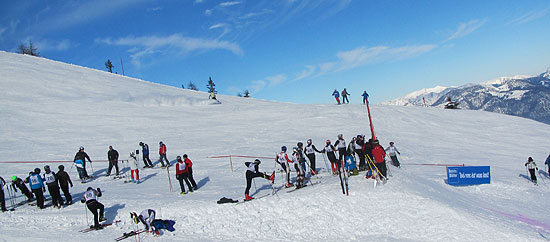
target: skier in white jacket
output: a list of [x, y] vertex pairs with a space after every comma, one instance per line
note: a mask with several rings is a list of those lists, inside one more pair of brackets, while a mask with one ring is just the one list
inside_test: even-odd
[[384, 150], [389, 154], [389, 155], [392, 161], [393, 165], [399, 168], [400, 168], [400, 163], [397, 157], [397, 154], [401, 155], [400, 154], [400, 153], [394, 145], [394, 142], [390, 142], [389, 145], [391, 145]]

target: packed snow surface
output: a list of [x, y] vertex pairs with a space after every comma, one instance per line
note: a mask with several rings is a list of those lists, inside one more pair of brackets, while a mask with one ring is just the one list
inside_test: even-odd
[[[545, 177], [544, 161], [550, 151], [550, 125], [522, 118], [480, 111], [376, 105], [371, 106], [375, 132], [384, 147], [393, 140], [400, 151], [401, 169], [391, 167], [392, 176], [386, 184], [373, 187], [373, 179], [365, 180], [363, 172], [349, 179], [349, 196], [342, 195], [339, 178], [328, 173], [322, 154], [316, 155], [320, 176], [311, 180], [318, 183], [292, 193], [282, 186], [282, 173], [277, 172], [274, 186], [277, 194], [241, 204], [215, 204], [222, 197], [242, 200], [245, 186], [245, 162], [254, 158], [206, 158], [221, 155], [239, 155], [263, 157], [260, 169], [269, 173], [275, 169], [274, 157], [283, 145], [291, 147], [310, 138], [318, 148], [341, 132], [348, 143], [357, 134], [370, 135], [366, 108], [358, 104], [340, 105], [327, 104], [301, 105], [219, 95], [222, 104], [214, 105], [207, 93], [181, 89], [44, 59], [0, 51], [0, 87], [2, 91], [0, 115], [0, 176], [9, 181], [13, 174], [23, 178], [36, 167], [64, 165], [75, 183], [71, 190], [75, 204], [59, 209], [50, 207], [40, 211], [36, 206], [23, 205], [0, 215], [0, 241], [109, 241], [142, 225], [134, 225], [128, 213], [149, 208], [157, 210], [157, 218], [175, 220], [176, 232], [164, 232], [158, 239], [146, 233], [140, 236], [140, 241], [253, 241], [264, 240], [287, 241], [544, 241], [550, 240], [549, 178]], [[193, 163], [194, 176], [200, 187], [195, 193], [180, 196], [173, 166], [168, 180], [167, 169], [141, 169], [142, 184], [125, 183], [105, 176], [107, 148], [111, 144], [126, 160], [130, 151], [138, 149], [140, 140], [150, 145], [152, 159], [156, 165], [158, 144], [162, 140], [167, 146], [169, 159], [174, 163], [177, 155], [188, 154]], [[446, 184], [445, 166], [429, 166], [416, 164], [491, 165], [491, 184], [455, 188]], [[98, 200], [104, 204], [107, 222], [122, 221], [103, 230], [84, 233], [77, 232], [89, 225], [92, 216], [78, 200], [88, 186], [99, 187], [105, 192]], [[70, 162], [81, 145], [95, 162], [87, 168], [96, 178], [82, 185]], [[538, 187], [529, 182], [524, 164], [529, 156], [533, 157], [541, 172]], [[257, 197], [272, 193], [272, 186], [263, 178], [256, 178], [250, 194]], [[44, 163], [3, 163], [8, 161], [50, 161]], [[17, 202], [25, 198], [18, 192]], [[169, 180], [174, 188], [170, 193]]]

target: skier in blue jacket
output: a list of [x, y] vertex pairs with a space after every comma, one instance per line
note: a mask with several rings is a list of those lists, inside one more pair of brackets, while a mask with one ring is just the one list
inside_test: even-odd
[[143, 161], [145, 165], [143, 168], [152, 168], [153, 166], [151, 161], [149, 157], [149, 146], [146, 144], [142, 142], [141, 142], [138, 144], [142, 147], [142, 151]]
[[368, 100], [369, 95], [365, 90], [364, 92], [361, 96], [363, 97], [363, 104], [366, 104], [367, 99]]
[[28, 178], [27, 177], [27, 181], [30, 185], [31, 189], [35, 196], [37, 201], [37, 205], [40, 209], [44, 209], [45, 208], [44, 203], [44, 197], [43, 192], [45, 192], [45, 187], [44, 182], [41, 176], [40, 177], [40, 172], [41, 172], [39, 168], [35, 168], [34, 172], [31, 172]]
[[340, 95], [338, 91], [335, 89], [332, 95], [333, 96], [334, 96], [337, 102], [337, 104], [340, 104], [340, 98], [339, 100]]

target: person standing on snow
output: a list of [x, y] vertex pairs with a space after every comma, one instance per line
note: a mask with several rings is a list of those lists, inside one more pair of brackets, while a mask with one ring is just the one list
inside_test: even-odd
[[[170, 164], [169, 160], [168, 160], [166, 155], [167, 149], [165, 144], [161, 141], [159, 143], [159, 156], [160, 156], [159, 160], [161, 163], [161, 167], [163, 167], [170, 166]], [[166, 161], [166, 166], [163, 161], [163, 160]]]
[[531, 181], [535, 184], [537, 184], [537, 178], [535, 172], [535, 170], [539, 170], [538, 169], [535, 162], [534, 162], [532, 157], [529, 157], [527, 162], [525, 164], [529, 172], [531, 177]]
[[282, 146], [281, 148], [281, 152], [277, 154], [275, 160], [282, 168], [286, 173], [286, 182], [285, 187], [288, 187], [286, 188], [293, 186], [293, 185], [290, 181], [290, 167], [289, 163], [291, 163], [293, 162], [289, 159], [287, 153], [286, 155], [287, 148], [286, 146]]
[[64, 202], [60, 194], [58, 179], [57, 175], [53, 172], [50, 169], [49, 165], [46, 165], [45, 167], [44, 165], [45, 173], [43, 176], [43, 180], [46, 182], [50, 196], [51, 196], [52, 202], [54, 208], [61, 208], [61, 207], [64, 203]]
[[119, 153], [111, 146], [109, 146], [109, 150], [107, 154], [108, 156], [109, 164], [107, 174], [107, 176], [110, 176], [113, 166], [115, 167], [116, 175], [117, 177], [119, 174], [119, 170], [118, 163]]
[[190, 183], [189, 180], [189, 173], [187, 164], [183, 161], [181, 156], [177, 156], [176, 171], [176, 177], [179, 182], [181, 190], [181, 195], [183, 195], [187, 194], [183, 183], [185, 181], [189, 189], [189, 192], [193, 192], [193, 188]]
[[338, 134], [337, 138], [338, 138], [334, 145], [337, 148], [339, 156], [339, 160], [341, 164], [343, 164], [345, 160], [346, 148], [346, 143], [344, 139], [342, 134]]
[[12, 179], [12, 187], [16, 193], [18, 187], [22, 194], [24, 194], [29, 202], [32, 201], [33, 197], [33, 195], [32, 194], [24, 183], [24, 181], [16, 176], [13, 176]]
[[[104, 205], [98, 201], [97, 202], [97, 198], [102, 196], [102, 194], [100, 188], [94, 189], [92, 187], [88, 187], [81, 200], [82, 203], [86, 203], [87, 208], [91, 211], [94, 216], [94, 223], [95, 224], [90, 227], [97, 230], [102, 228], [99, 222], [105, 221], [104, 214]], [[98, 212], [99, 209], [99, 214]]]
[[251, 187], [252, 181], [252, 179], [258, 177], [262, 177], [269, 180], [270, 180], [273, 184], [275, 175], [275, 171], [274, 170], [270, 177], [265, 173], [263, 173], [259, 172], [259, 166], [262, 162], [258, 159], [257, 159], [253, 162], [244, 162], [247, 167], [246, 174], [245, 173], [247, 184], [245, 191], [245, 200], [248, 200], [255, 199], [249, 195], [249, 191]]
[[149, 157], [149, 146], [146, 144], [142, 142], [141, 142], [138, 144], [142, 147], [142, 151], [143, 161], [145, 165], [143, 168], [152, 168], [153, 166], [151, 161]]
[[366, 170], [367, 165], [366, 164], [365, 159], [365, 155], [363, 151], [364, 141], [364, 135], [357, 135], [357, 136], [354, 143], [353, 141], [354, 151], [356, 153], [359, 158], [359, 170], [362, 171]]
[[193, 186], [193, 190], [197, 190], [197, 185], [193, 177], [193, 173], [192, 168], [193, 164], [191, 160], [189, 159], [187, 154], [184, 154], [183, 157], [184, 161], [186, 165], [186, 167], [188, 171], [188, 177], [189, 181], [192, 185]]
[[298, 141], [296, 149], [297, 147], [298, 162], [302, 168], [302, 171], [304, 171], [304, 175], [305, 175], [306, 167], [306, 161], [304, 155], [303, 143]]
[[387, 152], [388, 152], [394, 166], [400, 168], [400, 162], [398, 161], [397, 154], [401, 155], [400, 154], [400, 153], [394, 145], [394, 142], [390, 142], [389, 144], [390, 146], [384, 150]]
[[293, 161], [295, 170], [296, 170], [297, 175], [296, 176], [296, 189], [298, 189], [302, 187], [303, 185], [304, 176], [305, 172], [305, 169], [303, 169], [300, 163], [301, 155], [300, 155], [298, 147], [294, 147], [293, 149], [293, 153], [291, 156], [291, 160]]
[[[378, 140], [374, 140], [373, 142], [373, 146], [372, 153], [374, 160], [377, 171], [379, 172], [383, 179], [387, 180], [386, 170], [387, 170], [386, 166], [385, 159], [386, 154], [382, 146], [380, 145]], [[373, 173], [375, 172], [374, 170]]]
[[4, 187], [6, 184], [5, 180], [0, 176], [0, 205], [2, 212], [4, 212], [8, 211], [5, 204], [5, 198]]
[[[92, 162], [90, 158], [86, 152], [84, 152], [84, 147], [81, 146], [78, 152], [77, 152], [73, 161], [74, 161], [76, 166], [77, 166], [77, 171], [79, 167], [83, 168], [80, 170], [79, 171], [79, 176], [81, 171], [82, 172], [83, 172], [81, 177], [79, 178], [84, 181], [83, 178], [88, 179], [90, 178], [86, 170], [85, 163], [87, 158], [91, 165]], [[78, 162], [79, 159], [82, 162]]]
[[345, 87], [341, 93], [342, 97], [342, 103], [345, 104], [347, 100], [347, 102], [349, 105], [349, 101], [347, 96], [350, 95], [347, 91]]
[[336, 100], [338, 105], [340, 104], [340, 98], [339, 100], [340, 95], [338, 91], [335, 89], [332, 95], [333, 96], [334, 96]]
[[326, 153], [327, 157], [331, 163], [332, 171], [333, 175], [336, 175], [336, 168], [339, 170], [340, 165], [337, 158], [336, 157], [335, 153], [336, 151], [335, 147], [332, 145], [330, 140], [328, 140], [326, 141], [326, 145], [324, 148], [321, 152], [322, 153]]
[[361, 96], [363, 97], [363, 104], [366, 104], [367, 99], [368, 100], [369, 95], [365, 90], [364, 92]]
[[315, 175], [317, 174], [316, 167], [316, 159], [315, 152], [317, 152], [322, 153], [312, 144], [312, 140], [308, 138], [307, 143], [307, 144], [305, 148], [305, 153], [309, 160], [310, 161], [311, 175]]
[[[139, 166], [136, 155], [134, 152], [131, 152], [128, 161], [131, 171], [131, 182], [134, 183], [139, 184], [139, 170], [138, 168]], [[138, 151], [140, 150], [136, 150], [136, 152]], [[134, 176], [135, 173], [135, 178]]]
[[550, 155], [549, 155], [546, 160], [545, 163], [548, 167], [548, 174], [550, 177]]
[[59, 180], [59, 184], [61, 189], [62, 190], [66, 200], [66, 205], [71, 205], [72, 203], [72, 197], [69, 191], [69, 183], [71, 188], [72, 186], [73, 188], [73, 184], [70, 177], [68, 173], [64, 171], [64, 167], [63, 165], [59, 165], [58, 167], [58, 171], [57, 176]]
[[37, 205], [40, 209], [44, 209], [45, 208], [44, 203], [44, 197], [43, 193], [46, 190], [44, 184], [42, 177], [40, 176], [40, 172], [41, 172], [39, 168], [35, 168], [34, 172], [31, 172], [28, 178], [27, 177], [27, 181], [30, 185], [31, 189], [35, 196], [37, 201]]

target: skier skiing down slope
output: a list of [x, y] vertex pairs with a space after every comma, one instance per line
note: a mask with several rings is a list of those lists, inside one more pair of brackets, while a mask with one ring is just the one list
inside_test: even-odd
[[48, 188], [49, 193], [52, 199], [52, 203], [54, 208], [61, 208], [64, 202], [60, 194], [59, 185], [59, 180], [56, 174], [50, 170], [50, 169], [49, 165], [45, 165], [47, 166], [44, 166], [45, 174], [43, 175], [43, 179], [46, 183]]
[[293, 162], [289, 159], [287, 153], [286, 155], [287, 148], [286, 146], [282, 146], [281, 148], [281, 152], [277, 154], [275, 160], [282, 168], [286, 173], [286, 182], [285, 187], [290, 187], [294, 185], [290, 182], [290, 167], [289, 163], [291, 163]]
[[384, 150], [387, 152], [388, 152], [394, 166], [400, 168], [400, 163], [397, 157], [397, 154], [401, 155], [400, 154], [400, 153], [394, 145], [394, 142], [390, 142], [389, 144], [390, 146]]
[[[130, 166], [131, 172], [131, 182], [134, 183], [139, 184], [140, 179], [139, 178], [139, 170], [138, 168], [139, 166], [137, 158], [134, 152], [131, 152], [129, 157], [128, 162]], [[140, 150], [135, 150], [138, 151]], [[134, 176], [135, 173], [135, 178]]]
[[58, 167], [58, 171], [57, 176], [59, 180], [59, 184], [61, 189], [62, 190], [66, 200], [66, 205], [71, 205], [72, 203], [72, 197], [69, 191], [69, 183], [72, 188], [73, 184], [68, 173], [64, 171], [64, 167], [63, 165], [59, 165]]
[[143, 168], [152, 168], [153, 166], [151, 161], [149, 157], [149, 146], [146, 144], [142, 142], [141, 142], [138, 144], [142, 147], [142, 151], [143, 161], [145, 165]]
[[347, 100], [347, 102], [349, 105], [349, 101], [347, 96], [350, 95], [347, 91], [345, 87], [341, 93], [342, 97], [342, 103], [345, 104]]
[[[161, 163], [161, 167], [163, 167], [170, 166], [170, 162], [168, 160], [166, 156], [167, 149], [165, 144], [161, 141], [159, 143], [159, 156], [160, 156], [159, 160]], [[163, 160], [166, 161], [166, 166], [163, 161]]]
[[363, 150], [364, 142], [364, 135], [357, 135], [357, 136], [354, 143], [353, 141], [354, 151], [357, 155], [359, 158], [359, 170], [362, 171], [366, 169], [365, 157], [364, 154]]
[[535, 162], [533, 161], [532, 157], [529, 157], [527, 162], [525, 164], [530, 174], [531, 180], [534, 184], [537, 184], [537, 178], [535, 173], [535, 169], [538, 170], [538, 169]]
[[[73, 161], [74, 161], [78, 171], [79, 165], [79, 163], [82, 169], [80, 170], [79, 171], [79, 176], [81, 171], [82, 173], [83, 179], [81, 176], [80, 178], [81, 180], [85, 179], [89, 179], [90, 177], [87, 172], [86, 169], [86, 160], [87, 158], [91, 165], [92, 162], [90, 158], [86, 152], [84, 152], [84, 147], [81, 146], [78, 152], [77, 152]], [[78, 162], [79, 159], [82, 162]]]
[[340, 104], [340, 98], [339, 100], [340, 95], [338, 91], [335, 89], [332, 95], [333, 96], [334, 96], [336, 100], [338, 105]]
[[189, 181], [192, 185], [193, 186], [193, 190], [197, 190], [198, 188], [196, 183], [193, 177], [193, 172], [192, 168], [193, 164], [191, 160], [189, 159], [187, 154], [184, 154], [183, 157], [186, 167], [188, 171], [188, 177]]
[[385, 158], [386, 154], [382, 146], [380, 145], [378, 140], [374, 140], [373, 142], [373, 146], [372, 153], [377, 170], [372, 172], [379, 172], [381, 173], [379, 174], [383, 176], [383, 179], [387, 179]]
[[345, 157], [346, 151], [346, 143], [344, 139], [342, 134], [338, 134], [338, 138], [334, 145], [338, 150], [339, 155], [339, 159], [337, 159], [341, 162], [343, 162]]
[[296, 170], [297, 175], [296, 176], [296, 189], [300, 188], [303, 186], [304, 174], [305, 169], [302, 168], [299, 161], [301, 159], [301, 155], [299, 153], [298, 147], [294, 147], [293, 149], [293, 153], [291, 156], [291, 160], [293, 161], [295, 170]]
[[183, 195], [187, 194], [185, 190], [184, 182], [184, 180], [187, 185], [189, 189], [189, 192], [193, 192], [193, 188], [190, 183], [189, 180], [189, 172], [187, 164], [183, 161], [181, 156], [177, 156], [176, 161], [177, 159], [176, 168], [176, 179], [179, 181], [181, 192], [180, 194]]
[[23, 194], [27, 197], [27, 201], [31, 202], [33, 198], [34, 198], [32, 194], [24, 183], [24, 181], [16, 176], [13, 176], [12, 179], [12, 187], [16, 193], [18, 187], [22, 194]]
[[246, 174], [245, 173], [247, 185], [245, 191], [245, 200], [248, 200], [255, 199], [249, 195], [249, 191], [251, 187], [252, 181], [252, 179], [258, 177], [262, 177], [269, 180], [270, 180], [273, 184], [275, 175], [275, 171], [274, 170], [270, 177], [265, 173], [263, 173], [259, 172], [259, 166], [262, 162], [258, 159], [257, 159], [252, 162], [244, 162], [247, 167]]
[[104, 205], [101, 203], [97, 201], [97, 198], [102, 196], [102, 194], [100, 188], [94, 189], [92, 187], [88, 187], [81, 200], [82, 203], [86, 203], [87, 208], [91, 211], [94, 216], [94, 225], [90, 227], [96, 229], [100, 229], [102, 228], [100, 224], [98, 223], [101, 221], [105, 221], [104, 214]]
[[332, 145], [330, 140], [326, 140], [326, 145], [321, 152], [322, 153], [326, 153], [327, 157], [331, 163], [332, 171], [333, 175], [336, 175], [336, 167], [339, 170], [340, 165], [337, 159], [335, 154], [336, 150], [334, 146]]
[[176, 231], [172, 226], [176, 223], [171, 220], [156, 219], [156, 211], [152, 209], [144, 209], [138, 216], [135, 212], [131, 212], [130, 215], [135, 224], [143, 223], [147, 232], [152, 233], [159, 236], [159, 229], [166, 229], [169, 231]]
[[26, 180], [30, 185], [31, 189], [35, 196], [37, 201], [37, 205], [40, 209], [44, 209], [45, 208], [44, 203], [44, 197], [43, 192], [45, 192], [45, 186], [44, 186], [42, 177], [40, 176], [40, 172], [41, 172], [39, 168], [35, 168], [33, 173], [32, 171], [29, 176]]
[[307, 145], [305, 148], [305, 153], [309, 160], [310, 161], [311, 175], [315, 175], [317, 174], [316, 167], [316, 159], [315, 152], [317, 152], [322, 153], [312, 144], [312, 140], [310, 139], [307, 140]]
[[119, 170], [118, 163], [119, 153], [111, 146], [109, 146], [109, 150], [107, 154], [108, 156], [109, 165], [108, 167], [107, 176], [110, 176], [113, 166], [115, 167], [116, 175], [117, 177], [119, 174]]

